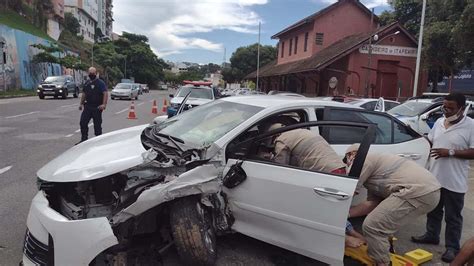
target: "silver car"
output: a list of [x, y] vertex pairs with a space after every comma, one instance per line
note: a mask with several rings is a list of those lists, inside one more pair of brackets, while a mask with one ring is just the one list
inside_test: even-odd
[[138, 100], [139, 91], [139, 87], [138, 84], [128, 83], [118, 83], [111, 92], [111, 99], [113, 100], [117, 98], [118, 99], [130, 99], [130, 100], [134, 99]]

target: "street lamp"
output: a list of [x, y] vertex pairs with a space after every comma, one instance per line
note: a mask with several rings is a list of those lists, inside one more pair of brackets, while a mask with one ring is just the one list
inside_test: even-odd
[[[396, 32], [389, 34], [379, 39], [379, 35], [377, 34], [372, 35], [369, 40], [368, 55], [368, 63], [366, 72], [365, 89], [365, 93], [364, 97], [368, 98], [369, 92], [370, 69], [371, 63], [372, 50], [372, 46], [378, 43], [379, 43], [389, 37], [394, 36], [400, 34], [400, 31], [396, 31]], [[372, 43], [372, 40], [374, 40], [374, 43]]]

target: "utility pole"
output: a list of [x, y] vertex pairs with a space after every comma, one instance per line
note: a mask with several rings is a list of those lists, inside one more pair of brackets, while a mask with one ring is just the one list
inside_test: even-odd
[[[372, 40], [373, 36], [371, 32], [371, 34], [369, 39], [368, 50], [368, 62], [366, 72], [365, 86], [365, 90], [364, 97], [368, 99], [369, 93], [370, 73], [370, 72], [372, 49]], [[373, 24], [374, 8], [372, 8], [371, 11], [370, 30], [372, 33]]]
[[124, 60], [124, 78], [125, 80], [127, 76], [126, 75], [126, 65], [127, 61], [126, 63], [127, 58], [125, 55]]
[[257, 56], [257, 64], [256, 81], [256, 91], [259, 91], [259, 74], [260, 56], [260, 42], [261, 26], [261, 22], [259, 22], [258, 33], [258, 39]]
[[413, 92], [413, 97], [417, 96], [417, 92], [419, 76], [420, 66], [421, 57], [422, 43], [423, 35], [423, 31], [425, 16], [426, 7], [427, 1], [423, 0], [422, 13], [421, 19], [419, 36], [418, 41], [417, 56], [416, 65], [414, 85]]
[[94, 42], [92, 45], [92, 54], [91, 52], [92, 56], [92, 68], [94, 65]]

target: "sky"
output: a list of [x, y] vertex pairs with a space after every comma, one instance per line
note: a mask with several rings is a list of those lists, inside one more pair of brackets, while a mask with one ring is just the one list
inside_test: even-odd
[[[261, 23], [261, 44], [276, 45], [277, 40], [272, 40], [271, 36], [297, 21], [312, 14], [336, 1], [337, 0], [113, 0], [114, 21], [113, 30], [120, 35], [122, 31], [146, 35], [153, 50], [160, 58], [174, 62], [192, 62], [202, 64], [212, 63], [221, 64], [224, 60], [225, 55], [227, 63], [232, 54], [238, 47], [250, 45], [258, 41], [258, 24]], [[367, 7], [375, 9], [375, 13], [379, 14], [384, 10], [390, 8], [386, 0], [361, 0]]]

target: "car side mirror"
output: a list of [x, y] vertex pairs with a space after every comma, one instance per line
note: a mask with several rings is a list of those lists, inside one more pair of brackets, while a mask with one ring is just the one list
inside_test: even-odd
[[428, 115], [426, 114], [422, 114], [420, 117], [420, 119], [424, 121], [428, 120]]
[[223, 178], [223, 185], [228, 188], [233, 188], [237, 186], [246, 180], [247, 176], [242, 166], [243, 161], [241, 161], [237, 163], [233, 165], [232, 165], [227, 173]]
[[169, 94], [169, 97], [172, 98], [175, 96], [173, 94]]

